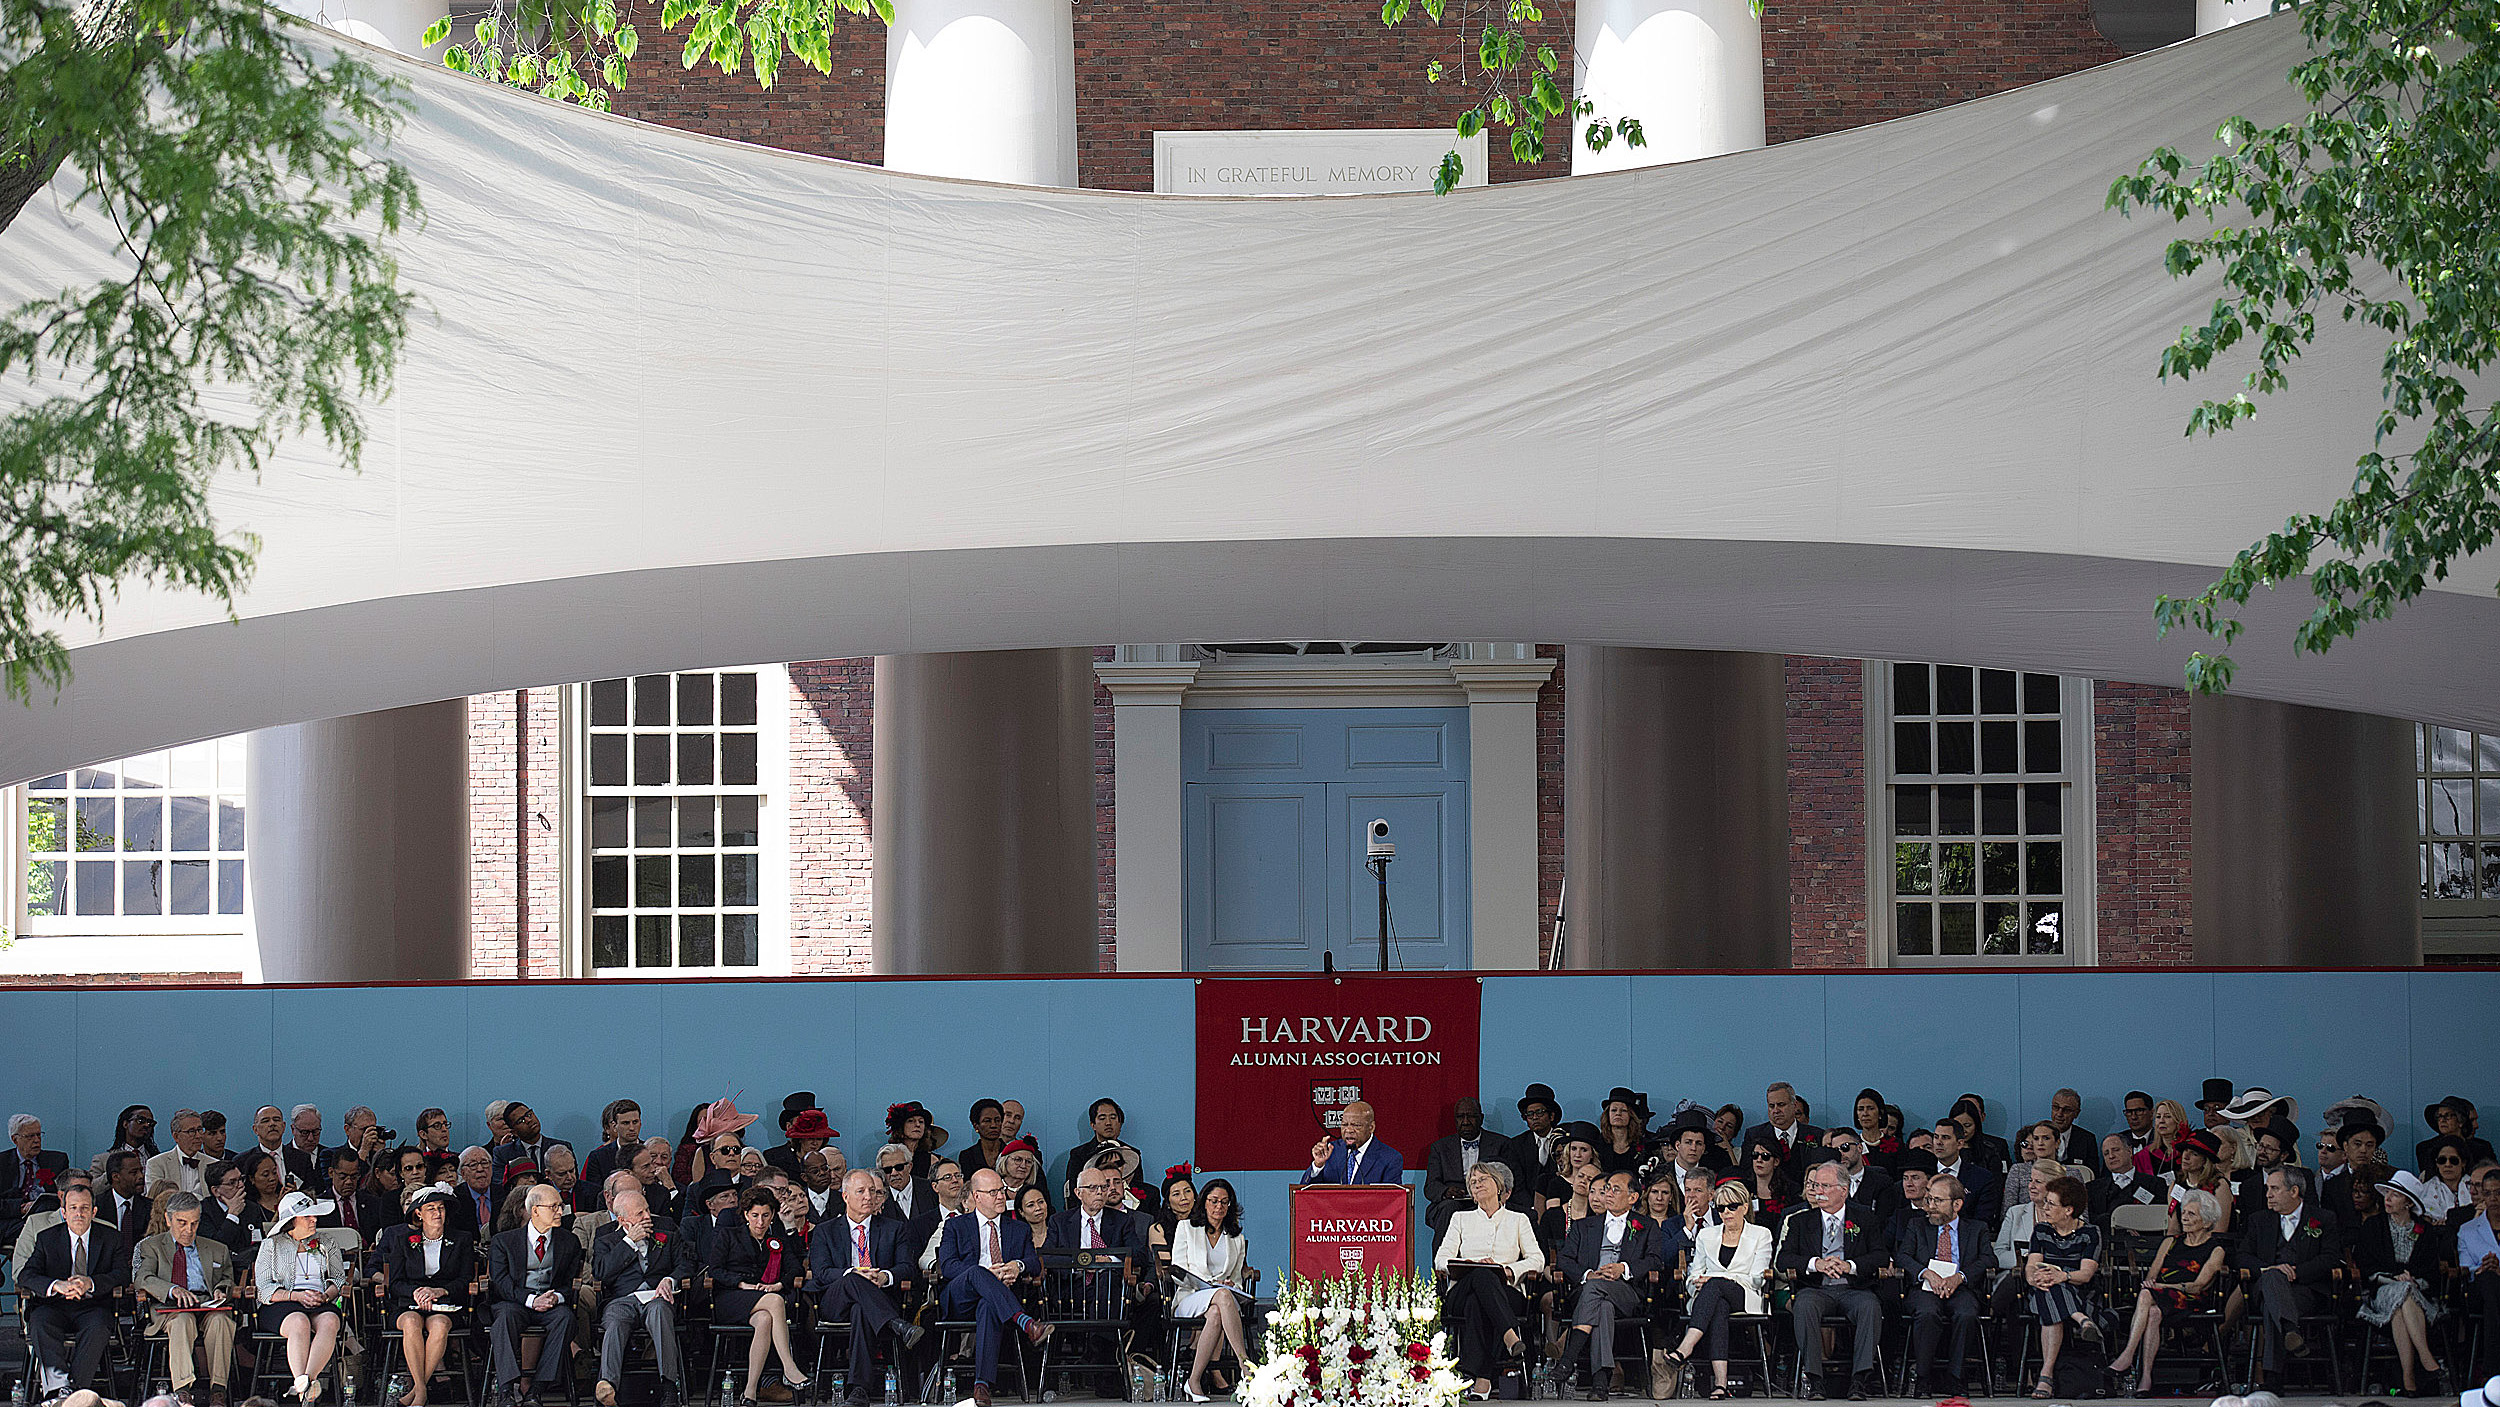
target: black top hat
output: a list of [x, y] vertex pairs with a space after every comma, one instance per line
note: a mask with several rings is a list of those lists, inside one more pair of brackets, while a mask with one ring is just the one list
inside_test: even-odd
[[1706, 1135], [1712, 1132], [1709, 1112], [1698, 1107], [1683, 1109], [1662, 1130], [1664, 1136], [1671, 1141], [1687, 1130], [1701, 1131]]
[[1561, 1112], [1561, 1107], [1551, 1087], [1543, 1083], [1531, 1083], [1516, 1104], [1519, 1112], [1523, 1118], [1532, 1105], [1542, 1105], [1551, 1111], [1558, 1118]]
[[1617, 1086], [1610, 1090], [1604, 1103], [1609, 1104], [1621, 1102], [1630, 1107], [1638, 1125], [1645, 1127], [1652, 1116], [1645, 1092], [1636, 1092], [1627, 1087]]
[[1603, 1148], [1605, 1144], [1596, 1126], [1586, 1121], [1578, 1121], [1564, 1126], [1565, 1142], [1577, 1141], [1586, 1143], [1595, 1148]]
[[818, 1107], [816, 1095], [812, 1092], [803, 1091], [792, 1093], [785, 1098], [778, 1120], [780, 1126], [785, 1132], [798, 1114], [805, 1110]]
[[2203, 1082], [2203, 1093], [2197, 1104], [2199, 1108], [2228, 1103], [2234, 1098], [2234, 1087], [2229, 1079], [2209, 1078]]

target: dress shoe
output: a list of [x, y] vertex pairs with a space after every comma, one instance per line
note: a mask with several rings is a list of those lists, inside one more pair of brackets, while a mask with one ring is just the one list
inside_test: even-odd
[[1861, 1402], [1869, 1400], [1870, 1394], [1868, 1380], [1868, 1375], [1857, 1375], [1852, 1378], [1847, 1399], [1854, 1402]]
[[658, 1407], [683, 1407], [682, 1395], [675, 1382], [663, 1381], [659, 1388]]
[[976, 1382], [972, 1389], [972, 1400], [976, 1407], [993, 1407], [992, 1390], [989, 1384]]
[[229, 1407], [228, 1389], [222, 1386], [214, 1386], [209, 1389], [208, 1407]]
[[926, 1332], [922, 1325], [914, 1324], [906, 1324], [900, 1331], [900, 1342], [903, 1349], [908, 1351], [914, 1348], [925, 1336]]
[[599, 1407], [615, 1407], [617, 1396], [616, 1384], [602, 1379], [596, 1382], [594, 1389], [594, 1398]]
[[1830, 1400], [1823, 1378], [1819, 1376], [1808, 1376], [1805, 1381], [1804, 1399], [1812, 1401], [1825, 1401]]
[[1609, 1396], [1609, 1390], [1602, 1381], [1592, 1381], [1591, 1386], [1587, 1389], [1585, 1399], [1590, 1402], [1602, 1402], [1607, 1400]]
[[1039, 1345], [1048, 1340], [1054, 1332], [1054, 1326], [1047, 1322], [1037, 1320], [1029, 1322], [1023, 1332], [1032, 1344]]
[[2305, 1346], [2305, 1339], [2298, 1330], [2287, 1330], [2282, 1336], [2282, 1341], [2285, 1351], [2290, 1354], [2300, 1354]]

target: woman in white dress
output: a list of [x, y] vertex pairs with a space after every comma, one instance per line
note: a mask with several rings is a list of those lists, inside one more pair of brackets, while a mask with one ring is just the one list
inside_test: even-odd
[[1675, 1396], [1688, 1359], [1706, 1338], [1715, 1381], [1708, 1400], [1728, 1399], [1730, 1318], [1733, 1313], [1762, 1314], [1766, 1309], [1764, 1293], [1775, 1238], [1768, 1227], [1750, 1221], [1754, 1199], [1743, 1183], [1732, 1179], [1720, 1182], [1711, 1195], [1711, 1205], [1720, 1225], [1704, 1232], [1692, 1248], [1688, 1277], [1688, 1327], [1678, 1347], [1663, 1360], [1670, 1374], [1663, 1395]]
[[1246, 1241], [1240, 1226], [1237, 1195], [1227, 1180], [1216, 1178], [1199, 1191], [1189, 1216], [1175, 1225], [1171, 1264], [1183, 1283], [1171, 1310], [1176, 1319], [1204, 1318], [1197, 1336], [1195, 1358], [1184, 1387], [1191, 1402], [1209, 1402], [1201, 1382], [1220, 1344], [1229, 1344], [1237, 1364], [1247, 1367], [1247, 1345], [1241, 1307], [1248, 1298]]
[[1542, 1272], [1546, 1263], [1534, 1229], [1524, 1214], [1507, 1206], [1514, 1178], [1509, 1166], [1496, 1160], [1478, 1162], [1467, 1174], [1466, 1185], [1474, 1205], [1453, 1215], [1435, 1257], [1435, 1268], [1449, 1277], [1443, 1300], [1443, 1321], [1456, 1329], [1458, 1370], [1472, 1379], [1471, 1399], [1487, 1400], [1502, 1363], [1522, 1352], [1521, 1324], [1527, 1305], [1519, 1287], [1522, 1280]]

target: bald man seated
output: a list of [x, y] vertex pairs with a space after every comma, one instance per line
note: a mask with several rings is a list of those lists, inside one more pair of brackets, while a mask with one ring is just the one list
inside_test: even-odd
[[1400, 1151], [1376, 1137], [1376, 1119], [1372, 1105], [1359, 1101], [1346, 1106], [1341, 1117], [1340, 1136], [1323, 1139], [1313, 1146], [1311, 1164], [1302, 1184], [1383, 1184], [1403, 1182], [1405, 1171]]

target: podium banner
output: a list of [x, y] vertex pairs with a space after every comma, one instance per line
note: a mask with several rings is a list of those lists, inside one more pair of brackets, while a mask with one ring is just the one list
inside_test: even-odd
[[1380, 1186], [1317, 1185], [1290, 1189], [1291, 1272], [1300, 1279], [1326, 1279], [1365, 1273], [1374, 1268], [1412, 1273], [1411, 1190], [1404, 1185]]
[[1430, 1142], [1451, 1130], [1454, 1100], [1477, 1093], [1481, 984], [1473, 975], [1202, 979], [1196, 984], [1197, 1080], [1195, 1150], [1200, 1166], [1233, 1170], [1306, 1170], [1313, 1143], [1336, 1134], [1344, 1106], [1364, 1100], [1376, 1111], [1377, 1136], [1398, 1150], [1408, 1170], [1420, 1173]]

